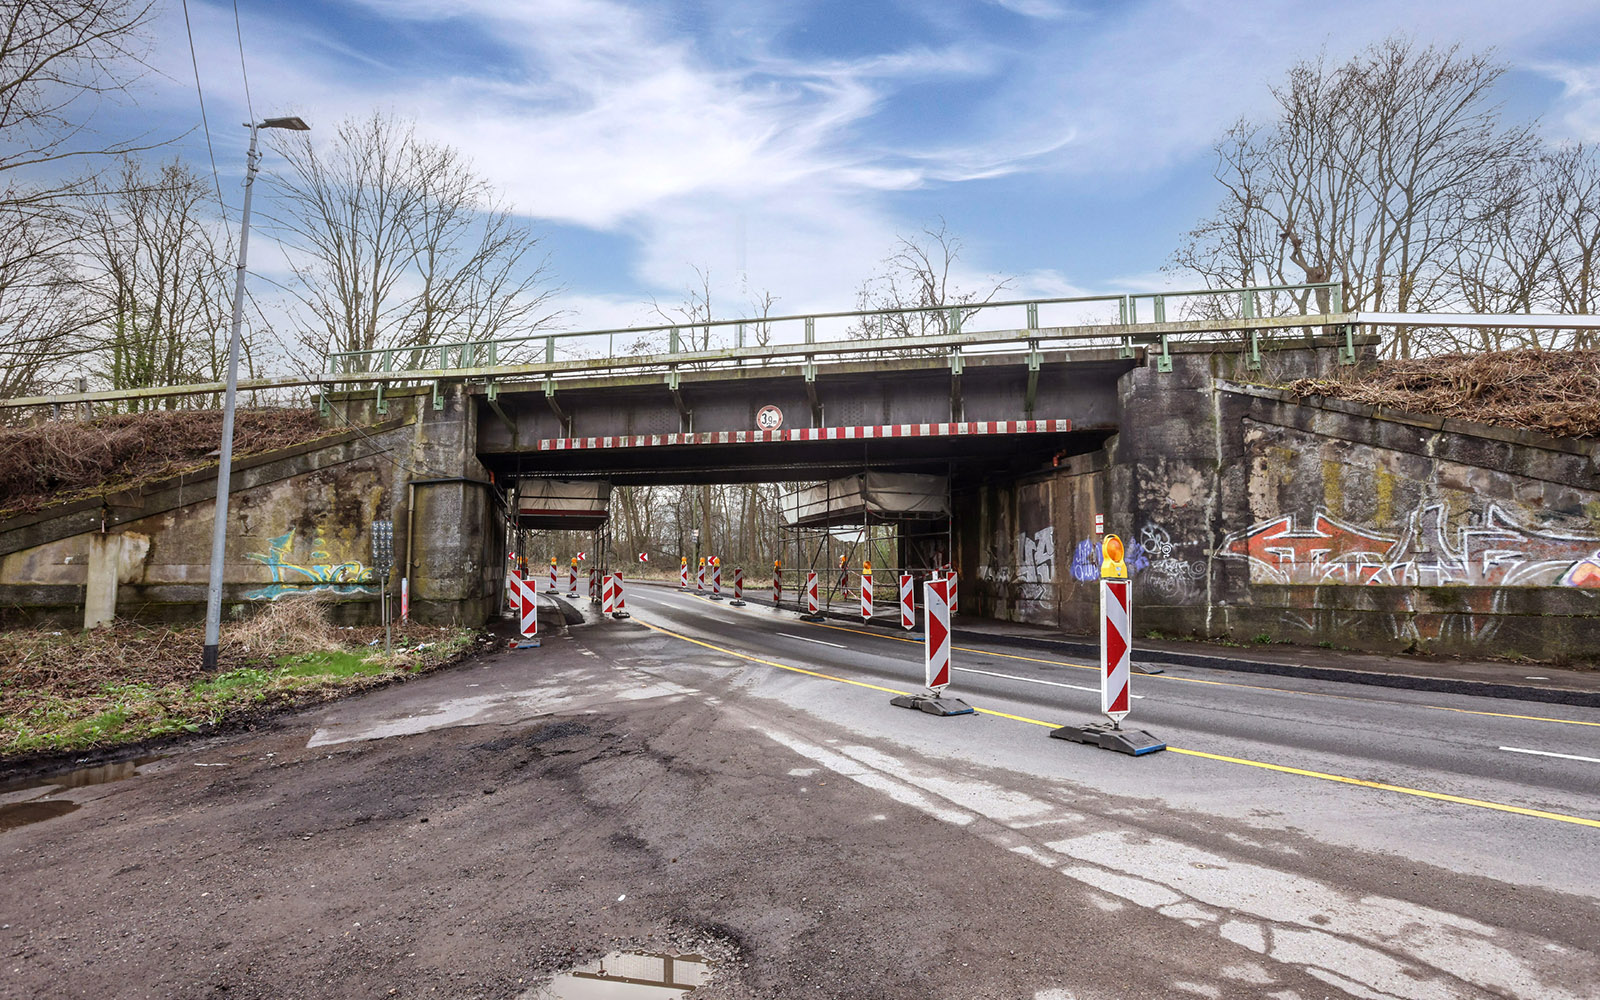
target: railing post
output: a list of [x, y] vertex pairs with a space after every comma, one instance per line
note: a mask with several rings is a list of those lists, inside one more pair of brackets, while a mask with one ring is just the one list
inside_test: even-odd
[[1244, 289], [1241, 293], [1241, 303], [1243, 319], [1251, 319], [1255, 318], [1256, 312], [1256, 302], [1255, 291], [1252, 289]]
[[554, 363], [556, 356], [556, 340], [554, 336], [547, 336], [546, 341], [546, 363]]
[[815, 342], [815, 321], [813, 317], [806, 317], [804, 320], [804, 342], [810, 344]]
[[745, 345], [745, 322], [738, 322], [736, 330], [736, 347], [741, 350]]
[[1159, 323], [1166, 323], [1166, 317], [1164, 296], [1160, 295], [1155, 295], [1153, 301], [1154, 322]]
[[958, 307], [952, 307], [948, 310], [949, 322], [949, 332], [953, 334], [959, 334], [961, 330], [962, 319], [961, 314], [961, 309]]
[[680, 353], [680, 332], [678, 327], [675, 326], [670, 328], [669, 335], [669, 353], [674, 354]]
[[1123, 296], [1118, 300], [1119, 312], [1118, 325], [1128, 325], [1128, 303], [1127, 296]]
[[1030, 330], [1037, 330], [1039, 327], [1038, 310], [1038, 303], [1034, 302], [1030, 302], [1026, 304], [1026, 328]]

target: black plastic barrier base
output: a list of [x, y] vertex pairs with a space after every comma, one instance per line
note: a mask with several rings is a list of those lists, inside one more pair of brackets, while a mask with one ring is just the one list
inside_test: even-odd
[[1134, 756], [1139, 756], [1166, 749], [1168, 745], [1145, 730], [1120, 729], [1106, 723], [1093, 723], [1080, 726], [1064, 726], [1051, 732], [1050, 737], [1096, 746]]
[[798, 616], [799, 620], [817, 623], [825, 622], [827, 620], [825, 614], [819, 613], [814, 615], [810, 614], [802, 614]]
[[612, 614], [613, 619], [626, 619], [631, 618], [631, 614], [625, 611], [617, 611]]
[[955, 698], [948, 698], [931, 694], [897, 696], [891, 699], [891, 705], [920, 711], [937, 716], [953, 716], [974, 714], [974, 710], [962, 700]]

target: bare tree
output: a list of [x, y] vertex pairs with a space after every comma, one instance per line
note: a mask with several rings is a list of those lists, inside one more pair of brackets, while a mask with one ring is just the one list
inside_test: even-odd
[[[142, 68], [142, 56], [149, 42], [145, 30], [154, 5], [146, 0], [13, 0], [0, 10], [0, 173], [68, 159], [97, 157], [130, 151], [134, 144], [108, 141], [93, 128], [94, 113], [101, 102], [126, 89]], [[7, 184], [6, 199], [37, 203], [61, 195], [63, 187], [17, 187]]]
[[[231, 300], [228, 261], [233, 254], [213, 207], [208, 181], [177, 160], [163, 164], [153, 178], [137, 160], [127, 158], [109, 189], [98, 194], [86, 215], [92, 224], [86, 236], [86, 255], [98, 273], [89, 283], [104, 320], [92, 364], [101, 382], [117, 390], [220, 379], [226, 360], [226, 334]], [[254, 353], [246, 342], [247, 362]]]
[[496, 200], [491, 187], [456, 149], [419, 138], [412, 124], [377, 112], [366, 118], [345, 120], [325, 148], [316, 147], [309, 133], [290, 132], [273, 138], [289, 167], [278, 183], [287, 211], [279, 224], [286, 233], [294, 269], [313, 321], [308, 344], [347, 352], [509, 336], [546, 326], [553, 320], [548, 262], [538, 251], [538, 240]]
[[941, 217], [937, 228], [925, 227], [914, 237], [899, 236], [879, 273], [865, 280], [857, 292], [857, 306], [860, 311], [887, 310], [882, 316], [865, 318], [852, 327], [848, 336], [859, 339], [900, 338], [949, 333], [984, 303], [992, 301], [1013, 282], [1009, 277], [990, 278], [982, 290], [962, 288], [955, 284], [952, 273], [964, 246]]
[[[1346, 309], [1413, 311], [1437, 309], [1460, 302], [1460, 254], [1506, 194], [1506, 182], [1533, 157], [1538, 146], [1529, 126], [1504, 124], [1492, 90], [1505, 69], [1484, 55], [1431, 47], [1420, 49], [1406, 39], [1390, 37], [1337, 67], [1320, 58], [1297, 64], [1273, 94], [1281, 113], [1270, 126], [1240, 122], [1217, 143], [1217, 177], [1227, 192], [1216, 214], [1196, 227], [1173, 258], [1177, 268], [1196, 272], [1214, 286], [1343, 282]], [[1326, 292], [1314, 300], [1302, 294], [1292, 303], [1302, 311], [1327, 311]], [[1412, 333], [1401, 330], [1393, 347], [1403, 357], [1427, 346], [1412, 344]]]
[[79, 235], [75, 219], [65, 212], [32, 205], [0, 202], [0, 345], [0, 396], [13, 397], [59, 391], [71, 385], [79, 371], [72, 363], [85, 348], [85, 332], [95, 319], [92, 303], [87, 301], [75, 261]]

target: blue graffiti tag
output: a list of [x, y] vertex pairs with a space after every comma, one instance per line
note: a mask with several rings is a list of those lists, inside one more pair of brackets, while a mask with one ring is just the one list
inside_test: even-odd
[[1083, 539], [1076, 544], [1071, 565], [1071, 573], [1074, 579], [1081, 582], [1086, 582], [1099, 579], [1100, 573], [1100, 548], [1093, 539]]

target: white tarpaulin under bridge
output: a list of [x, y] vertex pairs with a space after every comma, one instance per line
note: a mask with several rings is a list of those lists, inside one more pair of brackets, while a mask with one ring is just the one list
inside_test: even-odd
[[808, 486], [780, 497], [782, 515], [786, 526], [812, 528], [948, 518], [950, 514], [948, 480], [944, 476], [866, 471], [862, 473]]
[[608, 520], [611, 484], [603, 481], [568, 481], [548, 479], [523, 479], [517, 485], [517, 527], [528, 529], [559, 530], [596, 530]]

